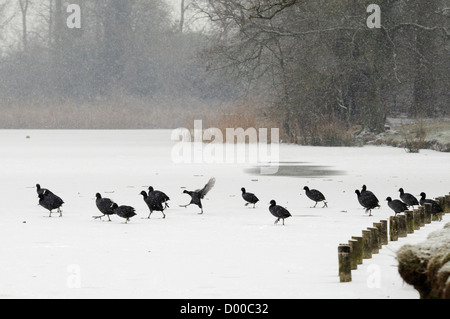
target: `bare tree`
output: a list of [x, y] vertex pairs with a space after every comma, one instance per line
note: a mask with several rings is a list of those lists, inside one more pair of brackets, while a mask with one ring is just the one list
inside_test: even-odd
[[23, 51], [27, 51], [28, 45], [28, 41], [27, 34], [28, 36], [27, 23], [27, 15], [29, 7], [32, 1], [28, 0], [19, 0], [19, 4], [21, 12], [22, 22], [22, 47]]
[[[280, 117], [286, 136], [295, 141], [297, 131], [303, 127], [315, 127], [324, 123], [329, 116], [339, 117], [347, 125], [357, 123], [377, 132], [383, 131], [389, 105], [393, 84], [399, 85], [403, 65], [399, 60], [399, 48], [409, 28], [422, 33], [416, 37], [409, 53], [401, 58], [410, 60], [413, 51], [420, 59], [416, 59], [415, 98], [422, 106], [426, 104], [434, 106], [433, 98], [435, 85], [432, 78], [438, 73], [431, 68], [423, 68], [427, 60], [445, 62], [445, 52], [431, 48], [448, 47], [445, 43], [448, 37], [445, 20], [435, 16], [445, 14], [444, 1], [436, 1], [431, 7], [424, 1], [415, 0], [407, 4], [409, 10], [420, 16], [419, 20], [410, 19], [403, 9], [404, 1], [390, 0], [377, 1], [383, 10], [382, 27], [378, 29], [369, 29], [366, 24], [366, 4], [356, 0], [335, 1], [255, 0], [216, 0], [195, 0], [195, 9], [217, 27], [218, 33], [217, 40], [206, 53], [209, 69], [230, 72], [243, 82], [257, 82], [253, 89], [258, 88], [273, 98], [274, 114]], [[441, 53], [433, 57], [432, 51]], [[411, 77], [405, 80], [411, 82]]]
[[186, 11], [187, 8], [185, 4], [185, 0], [181, 0], [180, 7], [180, 18], [179, 27], [180, 33], [183, 33], [184, 25], [185, 21], [185, 17]]

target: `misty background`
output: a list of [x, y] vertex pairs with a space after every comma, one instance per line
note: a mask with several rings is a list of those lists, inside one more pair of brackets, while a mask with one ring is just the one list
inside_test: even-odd
[[[412, 119], [441, 118], [449, 115], [450, 76], [449, 43], [450, 0], [381, 0], [377, 1], [333, 0], [129, 0], [66, 1], [58, 0], [0, 0], [0, 128], [164, 128], [191, 127], [195, 119], [202, 119], [205, 127], [279, 127], [283, 141], [319, 145], [350, 145], [356, 131], [384, 132], [387, 118], [402, 115]], [[367, 28], [367, 6], [372, 3], [380, 4], [382, 26], [379, 30]], [[81, 9], [81, 28], [69, 29], [66, 24], [68, 4], [78, 4]]]

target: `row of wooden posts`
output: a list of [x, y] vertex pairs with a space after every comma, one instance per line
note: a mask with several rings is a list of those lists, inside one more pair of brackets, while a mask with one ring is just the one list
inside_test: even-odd
[[399, 237], [405, 237], [410, 234], [433, 221], [440, 221], [444, 213], [450, 213], [450, 195], [435, 198], [445, 212], [438, 214], [431, 214], [431, 204], [425, 204], [412, 211], [405, 211], [404, 213], [389, 217], [389, 222], [383, 219], [379, 222], [373, 223], [373, 227], [369, 227], [365, 230], [362, 230], [362, 236], [353, 236], [348, 242], [348, 244], [340, 244], [338, 247], [339, 272], [340, 282], [350, 282], [352, 279], [351, 270], [356, 270], [358, 265], [363, 263], [363, 259], [368, 259], [372, 258], [372, 254], [377, 254], [383, 245], [387, 245], [389, 241], [397, 241]]

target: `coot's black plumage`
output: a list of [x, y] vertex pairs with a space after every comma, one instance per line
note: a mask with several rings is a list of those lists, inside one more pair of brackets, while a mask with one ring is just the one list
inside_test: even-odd
[[52, 211], [53, 209], [57, 209], [57, 212], [61, 215], [58, 217], [62, 217], [61, 205], [65, 203], [64, 202], [61, 198], [54, 194], [45, 192], [38, 195], [39, 199], [39, 205], [43, 207], [48, 210], [49, 210], [49, 217], [51, 217]]
[[324, 206], [321, 208], [328, 207], [327, 204], [326, 200], [323, 194], [319, 191], [315, 189], [311, 189], [310, 191], [309, 187], [306, 186], [303, 188], [306, 192], [307, 197], [314, 201], [315, 201], [315, 205], [312, 207], [315, 208], [318, 202], [324, 202]]
[[246, 190], [243, 186], [241, 189], [242, 193], [242, 197], [246, 202], [245, 206], [247, 206], [249, 204], [253, 204], [253, 208], [255, 208], [255, 204], [260, 200], [252, 193], [246, 192]]
[[155, 199], [155, 200], [160, 202], [164, 204], [165, 206], [165, 208], [169, 208], [167, 201], [171, 200], [170, 199], [164, 192], [157, 190], [153, 190], [155, 189], [151, 186], [149, 186], [148, 191], [148, 196]]
[[372, 198], [378, 202], [378, 201], [377, 197], [373, 194], [373, 192], [367, 190], [366, 184], [362, 186], [361, 195], [366, 196]]
[[443, 210], [441, 206], [435, 201], [431, 199], [426, 199], [426, 195], [423, 191], [420, 195], [421, 197], [419, 201], [420, 205], [423, 206], [424, 206], [425, 203], [431, 204], [432, 206], [431, 213], [433, 214], [437, 214], [443, 212]]
[[402, 187], [399, 189], [400, 195], [400, 199], [408, 206], [412, 206], [419, 205], [419, 203], [416, 197], [409, 193], [405, 193]]
[[372, 192], [366, 191], [362, 193], [358, 190], [354, 190], [357, 195], [359, 203], [366, 209], [366, 213], [369, 212], [369, 216], [372, 216], [371, 211], [373, 208], [380, 207], [378, 203], [379, 203], [378, 200]]
[[51, 191], [45, 188], [41, 188], [40, 184], [36, 184], [36, 190], [38, 195], [43, 194], [54, 194]]
[[160, 199], [155, 196], [148, 196], [146, 192], [144, 191], [143, 191], [139, 194], [143, 196], [143, 199], [144, 201], [147, 205], [150, 211], [149, 216], [148, 214], [148, 219], [150, 219], [150, 217], [153, 212], [154, 211], [158, 211], [162, 212], [164, 218], [166, 217], [164, 213], [164, 208]]
[[388, 205], [395, 213], [396, 216], [399, 213], [401, 213], [408, 209], [408, 208], [407, 204], [397, 199], [393, 200], [392, 199], [391, 197], [387, 197], [386, 200], [388, 203]]
[[198, 214], [203, 214], [203, 210], [201, 201], [208, 192], [212, 189], [215, 184], [215, 179], [213, 176], [208, 182], [202, 189], [200, 189], [193, 191], [189, 191], [185, 190], [182, 192], [191, 196], [191, 200], [189, 204], [185, 205], [180, 205], [180, 207], [186, 207], [192, 204], [194, 204], [198, 206], [201, 210], [202, 211]]
[[125, 223], [128, 223], [129, 219], [134, 216], [136, 215], [135, 210], [133, 207], [124, 205], [120, 206], [119, 207], [117, 203], [113, 203], [111, 207], [114, 211], [114, 213], [120, 217], [127, 219]]
[[285, 219], [292, 216], [291, 215], [287, 209], [281, 206], [277, 205], [275, 200], [271, 200], [270, 203], [269, 210], [271, 214], [277, 218], [274, 223], [276, 224], [278, 223], [281, 218], [284, 226], [284, 219]]
[[100, 193], [96, 193], [96, 205], [99, 210], [103, 215], [101, 216], [93, 216], [93, 218], [97, 219], [101, 219], [102, 217], [107, 216], [109, 221], [111, 221], [110, 216], [114, 214], [114, 211], [112, 207], [111, 207], [114, 202], [111, 199], [107, 198], [102, 198], [101, 194]]

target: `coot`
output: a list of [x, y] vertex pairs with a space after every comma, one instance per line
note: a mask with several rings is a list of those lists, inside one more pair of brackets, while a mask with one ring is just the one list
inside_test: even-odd
[[96, 205], [99, 210], [104, 215], [100, 216], [93, 216], [94, 219], [100, 219], [105, 216], [107, 216], [109, 221], [111, 221], [110, 216], [114, 214], [114, 211], [111, 206], [114, 202], [111, 199], [107, 198], [102, 198], [101, 194], [100, 193], [96, 193]]
[[395, 212], [395, 216], [399, 213], [401, 213], [408, 209], [408, 208], [407, 204], [397, 199], [393, 200], [392, 199], [391, 197], [387, 197], [386, 200], [388, 202], [388, 206]]
[[241, 189], [242, 193], [242, 197], [246, 202], [245, 206], [247, 206], [249, 204], [253, 204], [253, 208], [255, 208], [255, 204], [260, 200], [252, 193], [246, 192], [246, 190], [243, 186]]
[[208, 192], [212, 189], [215, 184], [215, 179], [213, 176], [208, 182], [202, 189], [200, 189], [193, 191], [189, 191], [185, 190], [182, 192], [191, 196], [191, 200], [189, 204], [185, 205], [180, 205], [180, 207], [186, 207], [192, 204], [194, 204], [198, 206], [201, 210], [202, 211], [198, 214], [203, 214], [203, 210], [201, 201]]
[[48, 210], [49, 210], [49, 217], [51, 217], [52, 211], [53, 209], [57, 209], [57, 212], [61, 215], [58, 217], [62, 217], [61, 205], [65, 203], [64, 202], [60, 197], [52, 193], [45, 192], [38, 195], [39, 199], [39, 205], [43, 207]]
[[307, 197], [314, 201], [315, 201], [315, 205], [312, 207], [315, 208], [318, 202], [324, 202], [324, 206], [321, 208], [328, 207], [327, 204], [326, 200], [323, 194], [319, 191], [315, 189], [311, 189], [310, 191], [309, 187], [306, 186], [303, 188], [306, 192]]
[[269, 210], [271, 214], [277, 218], [274, 223], [275, 224], [277, 224], [278, 223], [281, 218], [284, 226], [284, 219], [291, 217], [291, 215], [287, 209], [281, 206], [277, 205], [275, 200], [271, 200], [270, 203]]
[[128, 223], [129, 219], [134, 216], [136, 215], [135, 210], [133, 207], [124, 205], [120, 206], [119, 207], [117, 203], [113, 203], [111, 207], [114, 211], [114, 213], [120, 217], [127, 219], [125, 223]]

